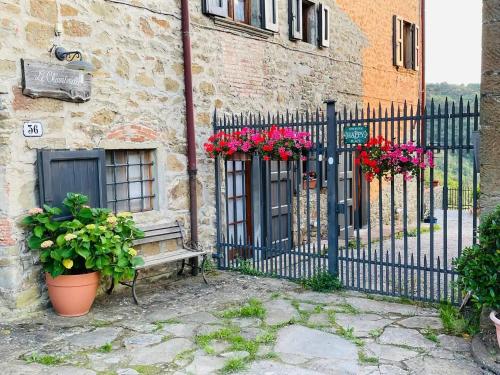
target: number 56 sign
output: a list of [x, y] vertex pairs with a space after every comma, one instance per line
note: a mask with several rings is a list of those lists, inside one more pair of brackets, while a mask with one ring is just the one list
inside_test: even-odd
[[23, 135], [26, 137], [41, 137], [43, 134], [43, 127], [41, 122], [27, 121], [23, 123]]

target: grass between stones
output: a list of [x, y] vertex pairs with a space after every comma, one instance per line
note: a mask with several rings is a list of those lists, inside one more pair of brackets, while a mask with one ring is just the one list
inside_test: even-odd
[[357, 346], [359, 347], [363, 347], [365, 343], [361, 339], [354, 336], [354, 328], [351, 327], [347, 328], [342, 327], [338, 325], [337, 324], [337, 328], [336, 333], [339, 335], [352, 342]]
[[439, 343], [439, 340], [437, 336], [437, 332], [435, 330], [428, 327], [421, 332], [423, 336], [427, 338], [429, 340], [436, 343]]
[[379, 328], [378, 329], [374, 329], [370, 331], [368, 333], [370, 337], [375, 338], [376, 338], [382, 335], [383, 331], [383, 329]]
[[246, 275], [255, 276], [262, 276], [266, 275], [265, 273], [254, 268], [251, 260], [239, 259], [238, 260], [238, 266], [231, 270], [233, 270], [239, 272]]
[[378, 365], [379, 363], [379, 359], [376, 357], [372, 357], [367, 355], [363, 350], [359, 350], [358, 353], [358, 358], [360, 363], [363, 364], [371, 364]]
[[235, 371], [240, 371], [245, 369], [247, 364], [245, 360], [241, 358], [231, 358], [226, 362], [220, 372], [223, 374], [227, 374], [237, 372]]
[[177, 324], [182, 322], [178, 319], [174, 318], [171, 319], [161, 320], [153, 322], [153, 325], [155, 325], [155, 329], [152, 331], [155, 332], [159, 331], [163, 329], [165, 324]]
[[197, 349], [187, 349], [180, 353], [175, 356], [174, 361], [175, 362], [185, 360], [191, 360], [194, 358], [194, 354], [196, 350]]
[[223, 312], [221, 315], [224, 318], [232, 318], [255, 317], [260, 319], [265, 317], [266, 311], [261, 301], [252, 297], [245, 305], [239, 308], [229, 309]]
[[455, 306], [448, 304], [440, 304], [439, 311], [440, 316], [444, 329], [445, 333], [457, 336], [469, 335], [471, 336], [479, 332], [479, 315], [475, 312], [469, 317], [464, 317]]
[[[230, 345], [224, 352], [237, 351], [243, 351], [249, 354], [246, 358], [231, 358], [227, 360], [224, 366], [220, 371], [221, 374], [227, 374], [242, 370], [246, 367], [248, 363], [258, 358], [264, 358], [269, 359], [278, 357], [275, 353], [271, 352], [259, 357], [257, 353], [261, 344], [273, 344], [276, 340], [278, 330], [289, 323], [273, 326], [269, 326], [261, 321], [259, 328], [264, 331], [253, 340], [244, 338], [241, 334], [241, 328], [232, 324], [229, 319], [238, 318], [253, 318], [262, 319], [265, 317], [266, 311], [261, 301], [251, 297], [244, 306], [223, 311], [220, 316], [226, 320], [227, 326], [213, 332], [206, 334], [200, 334], [194, 337], [196, 345], [204, 350], [208, 355], [216, 355], [215, 349], [211, 346], [213, 341], [223, 341]], [[192, 358], [194, 351], [187, 351], [181, 354], [175, 359], [185, 359]]]
[[131, 366], [131, 368], [138, 372], [141, 375], [158, 375], [162, 373], [162, 369], [155, 366], [149, 365], [134, 365], [136, 366]]
[[314, 277], [301, 279], [299, 282], [303, 288], [312, 290], [318, 292], [328, 292], [340, 290], [344, 287], [341, 282], [338, 278], [333, 276], [329, 273], [325, 271], [321, 271], [313, 276]]
[[55, 356], [49, 355], [42, 355], [35, 353], [33, 353], [23, 358], [27, 363], [38, 363], [44, 365], [50, 366], [62, 364], [64, 362], [64, 358], [62, 357]]
[[98, 349], [98, 352], [103, 353], [108, 353], [112, 351], [112, 345], [111, 343], [107, 343], [103, 345]]
[[90, 323], [90, 325], [97, 328], [109, 326], [113, 323], [110, 322], [105, 320], [93, 319]]

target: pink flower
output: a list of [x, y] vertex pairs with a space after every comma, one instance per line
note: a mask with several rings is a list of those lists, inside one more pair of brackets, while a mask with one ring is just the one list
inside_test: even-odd
[[242, 144], [241, 148], [243, 152], [247, 152], [249, 151], [251, 147], [251, 143], [247, 141], [246, 141]]
[[38, 207], [34, 208], [31, 208], [28, 212], [28, 214], [32, 216], [34, 215], [43, 213], [43, 209]]

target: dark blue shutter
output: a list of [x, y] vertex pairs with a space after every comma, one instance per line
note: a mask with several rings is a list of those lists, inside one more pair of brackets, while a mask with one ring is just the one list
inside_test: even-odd
[[68, 192], [80, 193], [89, 196], [89, 205], [93, 207], [106, 207], [107, 203], [106, 196], [106, 176], [105, 151], [101, 149], [95, 149], [91, 150], [62, 151], [48, 150], [38, 150], [37, 155], [39, 192], [40, 205], [47, 204], [53, 206], [62, 207], [62, 202]]

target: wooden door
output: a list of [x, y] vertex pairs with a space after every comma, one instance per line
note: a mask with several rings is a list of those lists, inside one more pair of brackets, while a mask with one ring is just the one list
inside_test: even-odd
[[229, 259], [240, 258], [250, 258], [252, 255], [252, 249], [247, 245], [251, 245], [252, 241], [251, 199], [250, 176], [250, 161], [228, 161], [226, 169], [227, 193], [227, 232], [228, 242], [236, 246], [229, 251]]
[[267, 257], [275, 256], [290, 250], [291, 246], [291, 216], [292, 182], [291, 163], [272, 161], [266, 164], [266, 178], [263, 179], [265, 188], [266, 198], [266, 211], [264, 216], [268, 218], [266, 225], [266, 236], [268, 249], [272, 248], [271, 252], [267, 254]]

